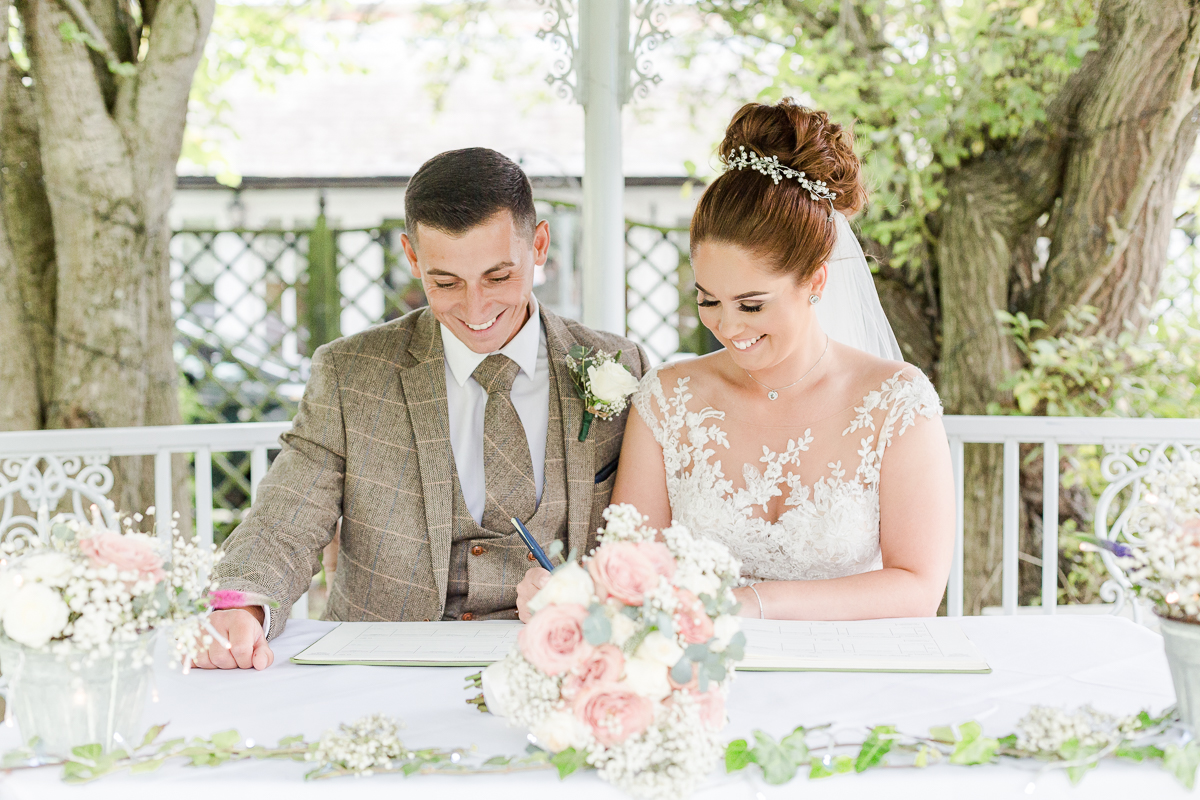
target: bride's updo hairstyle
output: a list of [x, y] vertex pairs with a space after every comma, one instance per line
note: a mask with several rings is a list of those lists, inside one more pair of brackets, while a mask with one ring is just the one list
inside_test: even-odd
[[[793, 274], [798, 283], [807, 280], [830, 255], [836, 238], [829, 200], [813, 200], [809, 191], [794, 178], [783, 177], [777, 184], [770, 177], [748, 167], [724, 172], [707, 187], [699, 202], [691, 224], [690, 234], [692, 253], [701, 242], [712, 240], [741, 247], [767, 260], [777, 272]], [[853, 133], [830, 120], [825, 112], [808, 109], [787, 98], [774, 105], [748, 103], [733, 116], [720, 147], [720, 159], [725, 166], [740, 147], [763, 158], [777, 157], [780, 165], [805, 174], [808, 180], [821, 181], [836, 195], [831, 206], [849, 217], [861, 209], [868, 198], [860, 177], [860, 162], [853, 149]]]

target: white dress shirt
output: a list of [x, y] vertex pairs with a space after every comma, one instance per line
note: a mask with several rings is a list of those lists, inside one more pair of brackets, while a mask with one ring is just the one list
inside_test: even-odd
[[[452, 451], [466, 506], [475, 521], [481, 523], [486, 499], [483, 454], [483, 428], [487, 394], [480, 384], [471, 377], [475, 369], [491, 354], [476, 354], [443, 326], [439, 325], [445, 356], [445, 374]], [[532, 463], [536, 499], [540, 502], [544, 480], [546, 439], [548, 426], [550, 381], [548, 351], [536, 298], [531, 295], [529, 318], [516, 336], [497, 352], [511, 358], [520, 368], [512, 386], [510, 397], [525, 430]]]
[[[476, 523], [481, 523], [486, 499], [483, 456], [483, 430], [487, 393], [471, 374], [488, 355], [475, 353], [439, 323], [444, 352], [445, 374], [452, 451], [466, 506]], [[497, 352], [510, 357], [520, 368], [509, 394], [526, 433], [533, 469], [536, 499], [540, 502], [543, 490], [546, 442], [549, 417], [550, 373], [548, 351], [537, 300], [530, 295], [530, 317], [514, 338]], [[271, 611], [264, 605], [264, 631], [270, 631]]]

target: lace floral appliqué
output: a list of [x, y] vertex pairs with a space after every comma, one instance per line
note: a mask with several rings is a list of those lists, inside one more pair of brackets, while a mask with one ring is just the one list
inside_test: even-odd
[[[693, 531], [725, 543], [742, 562], [743, 578], [765, 580], [805, 580], [841, 577], [882, 568], [879, 538], [879, 483], [883, 454], [894, 437], [902, 435], [919, 417], [932, 418], [941, 414], [941, 405], [935, 390], [923, 374], [907, 375], [902, 370], [865, 396], [841, 437], [858, 434], [857, 465], [851, 476], [841, 459], [826, 464], [827, 472], [807, 487], [789, 467], [797, 468], [815, 440], [810, 429], [789, 441], [782, 453], [763, 446], [759, 466], [748, 462], [741, 469], [744, 487], [736, 489], [725, 473], [718, 452], [729, 449], [729, 440], [719, 424], [725, 417], [724, 412], [707, 407], [695, 413], [686, 407], [692, 397], [686, 377], [677, 379], [670, 397], [666, 394], [655, 369], [645, 376], [634, 399], [634, 406], [662, 448], [673, 518]], [[769, 501], [786, 493], [785, 509], [775, 523], [754, 515], [758, 508], [765, 514]]]

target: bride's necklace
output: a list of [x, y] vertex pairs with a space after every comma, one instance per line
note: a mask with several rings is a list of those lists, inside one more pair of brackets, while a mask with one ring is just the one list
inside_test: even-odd
[[769, 400], [776, 400], [779, 392], [793, 387], [803, 381], [819, 364], [828, 350], [829, 338], [827, 334], [825, 346], [821, 354], [808, 371], [798, 379], [792, 383], [785, 386], [774, 389], [759, 381], [750, 373], [744, 370], [749, 378], [757, 384], [768, 390], [767, 395]]

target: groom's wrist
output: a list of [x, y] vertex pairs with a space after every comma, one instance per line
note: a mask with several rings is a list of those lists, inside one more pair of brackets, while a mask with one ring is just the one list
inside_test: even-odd
[[259, 605], [254, 606], [238, 607], [238, 610], [243, 610], [249, 612], [257, 621], [260, 625], [265, 627], [264, 623], [265, 619], [265, 611], [263, 606]]

